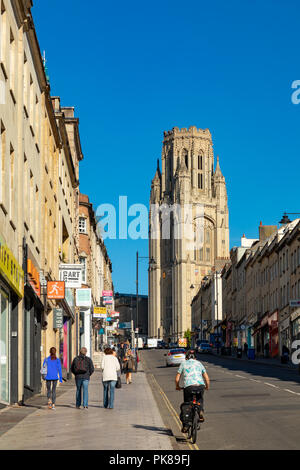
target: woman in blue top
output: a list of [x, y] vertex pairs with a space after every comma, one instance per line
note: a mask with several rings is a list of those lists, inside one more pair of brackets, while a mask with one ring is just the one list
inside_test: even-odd
[[47, 374], [45, 378], [47, 387], [48, 406], [50, 410], [51, 409], [55, 410], [56, 393], [56, 389], [58, 378], [61, 384], [62, 382], [62, 374], [61, 361], [56, 356], [56, 347], [51, 347], [50, 350], [50, 356], [44, 359], [43, 367], [47, 363]]

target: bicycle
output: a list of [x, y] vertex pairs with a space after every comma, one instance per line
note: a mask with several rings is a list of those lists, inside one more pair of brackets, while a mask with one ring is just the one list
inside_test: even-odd
[[[197, 392], [193, 392], [192, 399], [193, 400], [188, 403], [191, 403], [192, 407], [191, 414], [191, 419], [190, 423], [185, 426], [189, 429], [187, 430], [188, 438], [189, 439], [191, 439], [194, 445], [197, 439], [197, 433], [200, 429], [201, 424], [199, 423], [204, 422], [200, 420], [200, 414], [202, 411], [202, 405], [198, 400], [198, 394]], [[183, 390], [180, 386], [177, 390]]]
[[197, 398], [196, 394], [193, 394], [192, 409], [192, 415], [191, 424], [189, 425], [188, 432], [188, 438], [191, 439], [191, 440], [194, 445], [197, 439], [197, 433], [200, 429], [201, 425], [200, 424], [200, 420], [199, 416], [202, 409], [201, 403], [197, 402]]

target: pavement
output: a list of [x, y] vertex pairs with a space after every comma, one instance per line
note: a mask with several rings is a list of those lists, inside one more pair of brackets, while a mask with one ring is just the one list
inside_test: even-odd
[[272, 366], [268, 359], [255, 361], [242, 360], [234, 358], [204, 354], [198, 356], [199, 360], [204, 364], [211, 380], [211, 389], [204, 394], [205, 422], [201, 425], [196, 444], [192, 446], [180, 431], [179, 414], [184, 394], [175, 390], [175, 377], [179, 367], [166, 367], [165, 351], [155, 350], [142, 352], [144, 366], [158, 400], [161, 396], [166, 404], [160, 409], [164, 421], [171, 430], [179, 449], [186, 445], [196, 450], [300, 450], [300, 375], [290, 368]]
[[125, 376], [122, 375], [122, 388], [115, 391], [115, 402], [113, 410], [103, 408], [103, 396], [102, 375], [100, 371], [96, 370], [91, 379], [89, 387], [89, 410], [77, 410], [75, 406], [75, 382], [71, 381], [59, 387], [56, 406], [56, 410], [49, 410], [47, 406], [47, 398], [43, 396], [37, 396], [28, 401], [27, 406], [19, 407], [9, 407], [0, 411], [0, 450], [7, 450], [142, 450], [146, 449], [157, 450], [173, 450], [169, 429], [164, 425], [141, 363], [138, 372], [131, 375], [133, 382], [130, 386], [125, 384]]

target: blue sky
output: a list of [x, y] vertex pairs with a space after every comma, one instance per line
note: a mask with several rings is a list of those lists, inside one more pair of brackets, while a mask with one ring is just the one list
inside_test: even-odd
[[[215, 157], [219, 154], [222, 171], [226, 178], [230, 213], [230, 245], [237, 245], [243, 233], [250, 238], [256, 238], [260, 221], [264, 224], [277, 224], [284, 212], [300, 212], [299, 189], [300, 105], [291, 104], [292, 82], [300, 78], [300, 64], [298, 51], [300, 4], [298, 0], [219, 0], [201, 1], [153, 0], [149, 2], [117, 0], [113, 2], [68, 0], [44, 0], [34, 3], [33, 14], [41, 49], [46, 51], [52, 94], [61, 96], [63, 106], [74, 106], [79, 119], [84, 158], [80, 170], [81, 192], [88, 194], [95, 207], [103, 203], [118, 205], [119, 195], [127, 195], [129, 204], [140, 203], [148, 205], [151, 181], [161, 154], [163, 132], [175, 126], [209, 128], [213, 136]], [[113, 265], [113, 278], [117, 292], [135, 292], [135, 254], [137, 249], [142, 257], [148, 254], [148, 241], [110, 240], [107, 245]], [[147, 260], [140, 260], [140, 291], [147, 294]]]

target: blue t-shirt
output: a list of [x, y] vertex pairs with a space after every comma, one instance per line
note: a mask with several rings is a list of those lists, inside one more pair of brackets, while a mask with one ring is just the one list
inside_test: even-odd
[[197, 360], [193, 359], [189, 359], [182, 362], [178, 370], [178, 374], [183, 374], [184, 388], [194, 385], [205, 385], [205, 382], [203, 378], [203, 374], [206, 373], [206, 370], [202, 363]]

